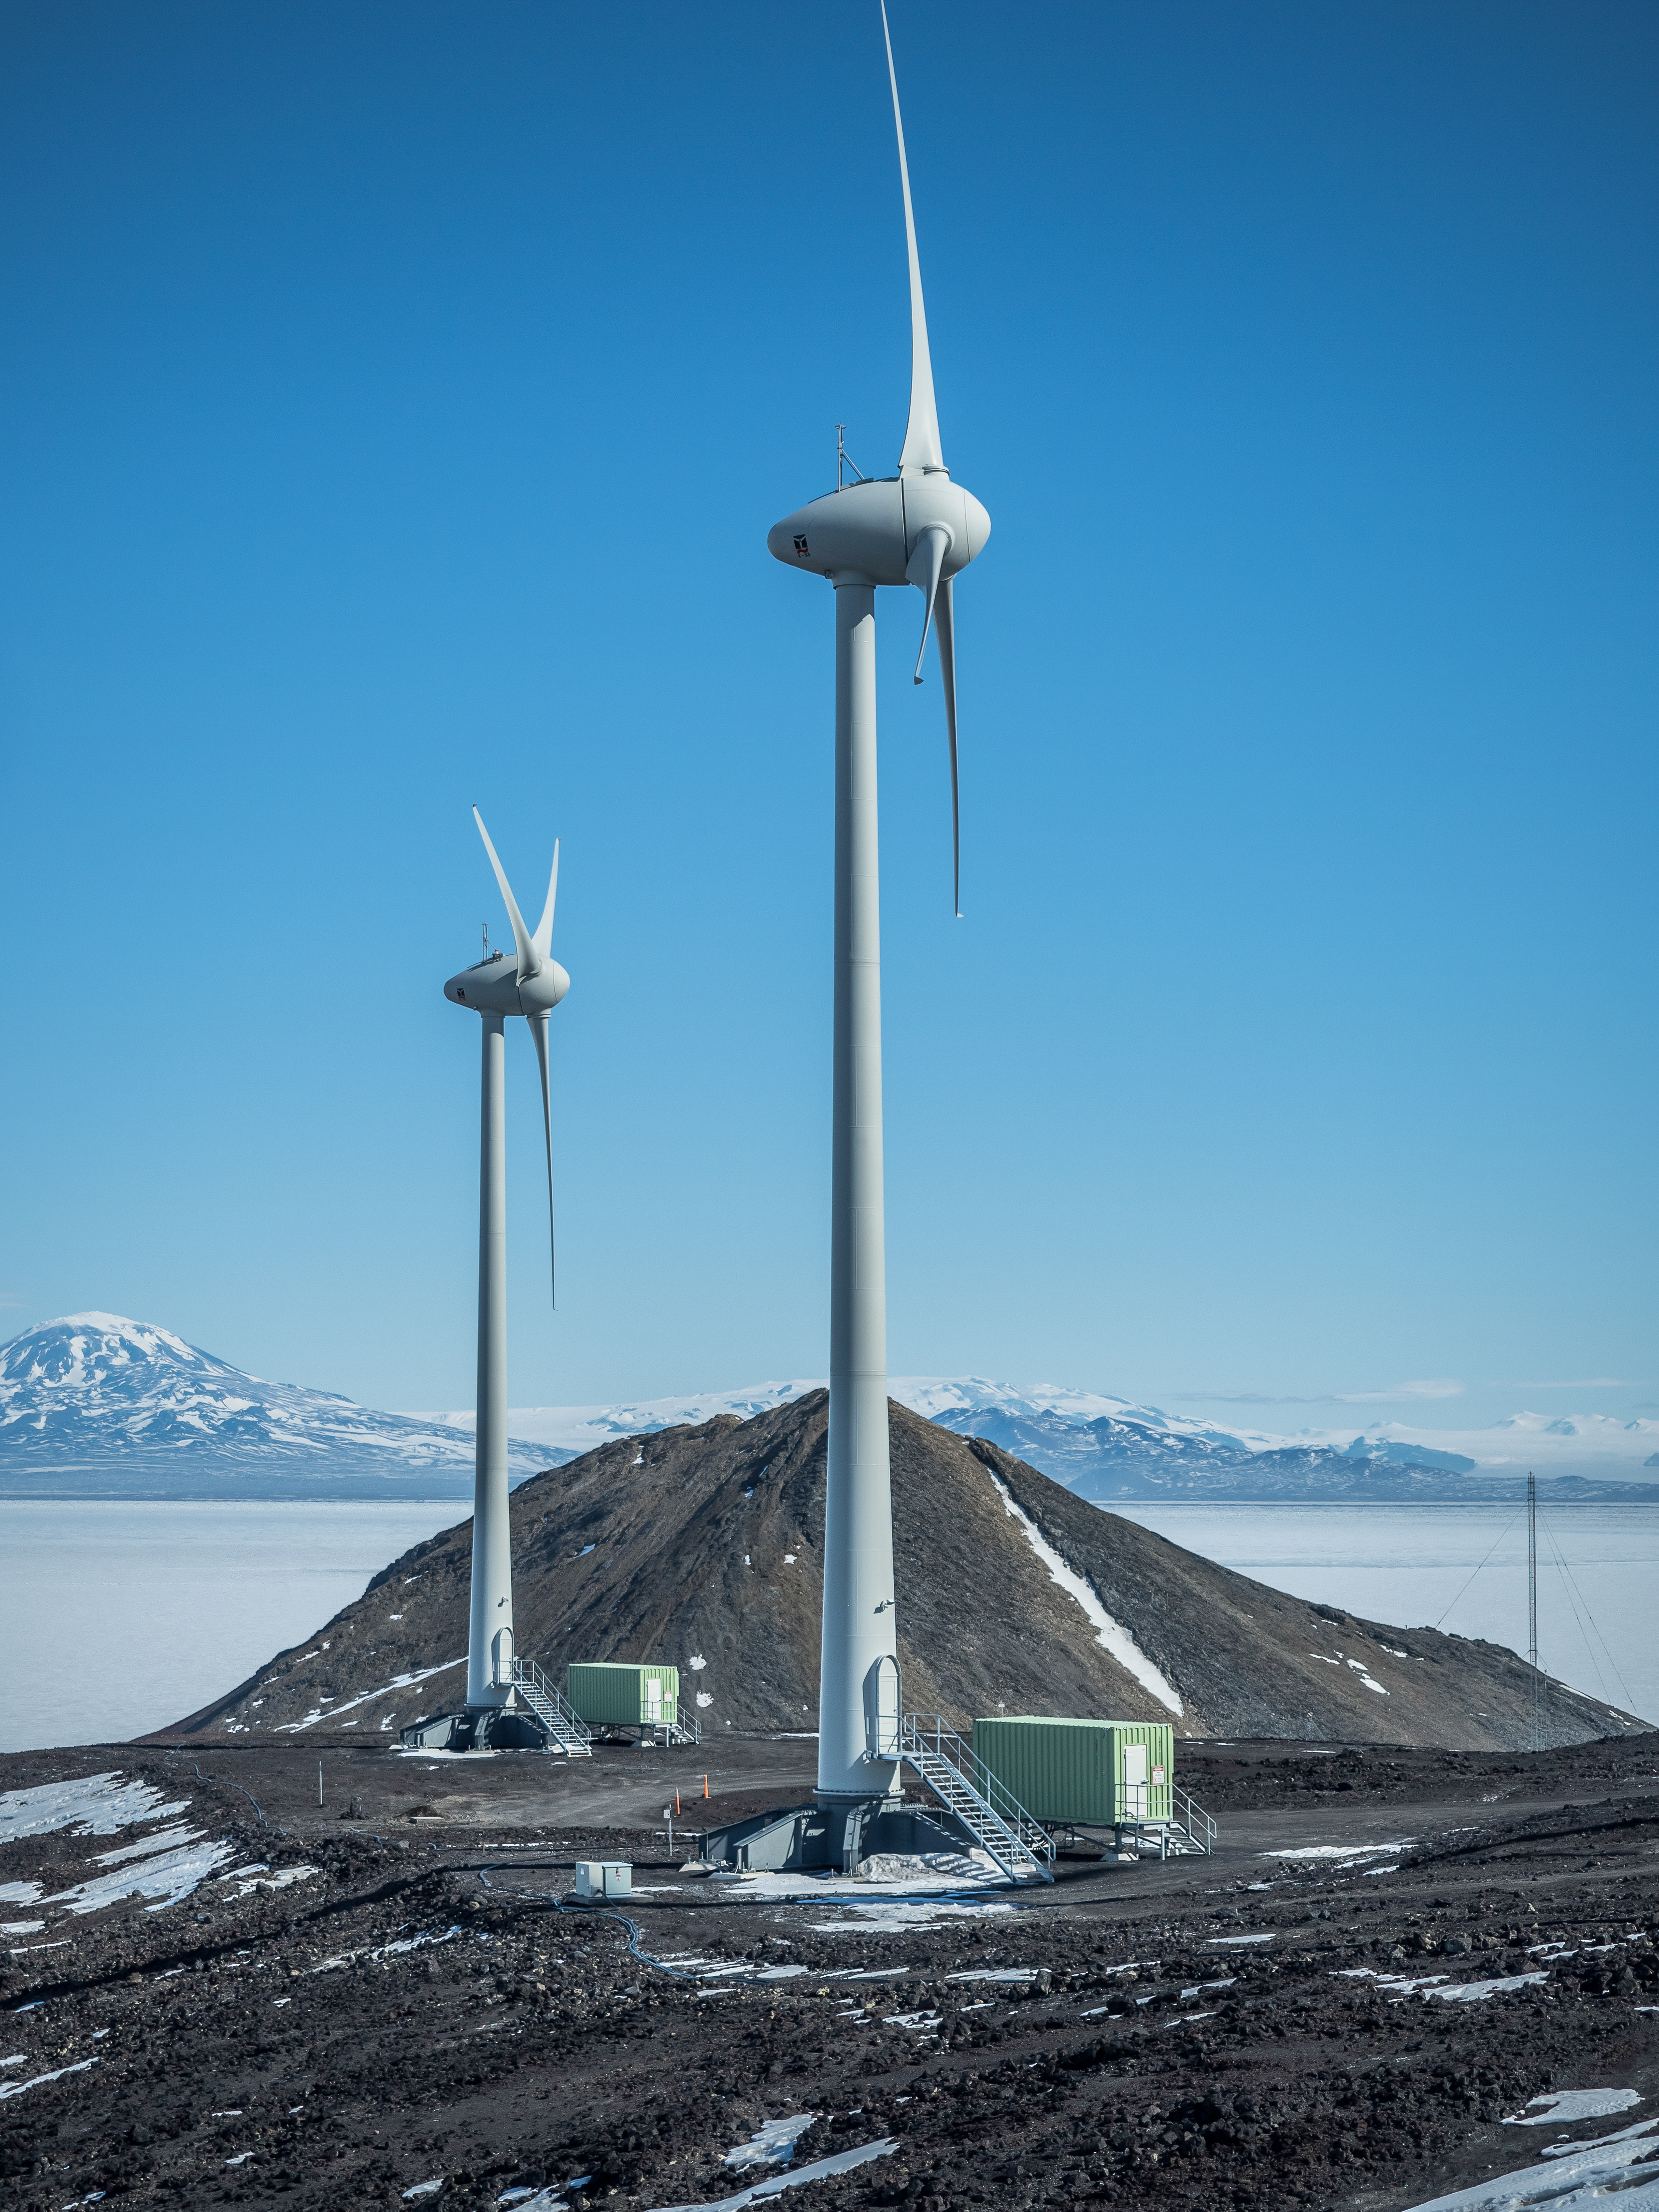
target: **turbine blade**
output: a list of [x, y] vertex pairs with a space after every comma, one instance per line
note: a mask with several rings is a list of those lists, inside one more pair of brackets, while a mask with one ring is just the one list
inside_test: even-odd
[[514, 933], [518, 958], [517, 980], [521, 983], [538, 973], [544, 963], [526, 926], [507, 878], [477, 805], [472, 811], [507, 908]]
[[960, 883], [959, 793], [952, 579], [945, 579], [938, 593], [935, 615], [946, 715], [951, 790], [953, 856], [953, 903], [957, 918], [961, 918]]
[[550, 940], [553, 925], [557, 889], [559, 859], [559, 841], [556, 839], [550, 883], [542, 915], [532, 938], [532, 944], [544, 960], [550, 956]]
[[895, 118], [908, 246], [913, 344], [912, 386], [907, 429], [900, 459], [900, 470], [944, 470], [903, 131], [890, 38], [884, 0], [881, 9]]
[[550, 1123], [550, 1101], [548, 1014], [544, 1012], [530, 1018], [529, 1024], [538, 1057], [541, 1081], [546, 1147], [550, 1213], [550, 1285], [553, 1306], [556, 1309], [556, 1275], [554, 1226], [554, 1207]]
[[929, 631], [934, 618], [936, 598], [940, 583], [944, 560], [952, 543], [951, 532], [943, 525], [933, 525], [920, 532], [906, 571], [908, 580], [924, 592], [926, 599], [924, 626], [913, 680], [918, 686], [923, 680], [921, 667]]

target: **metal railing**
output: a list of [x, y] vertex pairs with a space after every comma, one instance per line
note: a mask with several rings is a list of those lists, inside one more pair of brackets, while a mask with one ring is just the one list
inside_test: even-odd
[[899, 1753], [1011, 1881], [1034, 1875], [1052, 1882], [1054, 1841], [974, 1753], [971, 1746], [939, 1717], [912, 1715], [902, 1717], [899, 1738]]
[[574, 1758], [592, 1756], [592, 1734], [556, 1684], [534, 1661], [514, 1656], [511, 1661], [510, 1680], [532, 1711], [548, 1730], [551, 1747]]
[[676, 1717], [670, 1719], [659, 1718], [653, 1724], [659, 1729], [665, 1742], [671, 1746], [678, 1744], [696, 1745], [702, 1743], [702, 1723], [694, 1712], [687, 1716], [684, 1708], [676, 1704]]
[[1218, 1832], [1217, 1822], [1178, 1785], [1169, 1784], [1170, 1814], [1153, 1815], [1150, 1810], [1151, 1785], [1141, 1784], [1121, 1784], [1118, 1795], [1121, 1813], [1119, 1826], [1132, 1829], [1158, 1844], [1160, 1857], [1195, 1852], [1207, 1855], [1212, 1850]]
[[1186, 1832], [1192, 1848], [1206, 1854], [1212, 1850], [1218, 1832], [1217, 1822], [1184, 1791], [1172, 1784], [1171, 1796], [1176, 1824]]

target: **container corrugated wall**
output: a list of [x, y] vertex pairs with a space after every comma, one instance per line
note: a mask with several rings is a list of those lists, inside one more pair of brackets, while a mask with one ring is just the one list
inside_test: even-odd
[[1169, 1820], [1174, 1741], [1170, 1724], [1028, 1716], [997, 1716], [975, 1720], [973, 1739], [975, 1755], [1040, 1821], [1107, 1826], [1139, 1820]]
[[570, 1662], [566, 1669], [565, 1694], [580, 1717], [591, 1726], [632, 1726], [678, 1721], [678, 1671], [673, 1665], [637, 1665], [618, 1662]]

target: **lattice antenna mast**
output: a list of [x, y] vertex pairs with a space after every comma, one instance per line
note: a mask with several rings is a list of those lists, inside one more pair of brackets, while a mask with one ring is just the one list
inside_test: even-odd
[[1538, 1664], [1536, 1567], [1537, 1562], [1536, 1487], [1534, 1474], [1528, 1473], [1527, 1491], [1528, 1583], [1528, 1663], [1532, 1672], [1532, 1707], [1531, 1749], [1535, 1752], [1540, 1748], [1540, 1680]]

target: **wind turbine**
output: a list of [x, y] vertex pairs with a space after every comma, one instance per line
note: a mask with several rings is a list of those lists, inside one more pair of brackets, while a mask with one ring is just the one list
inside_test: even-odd
[[[830, 1381], [817, 1801], [833, 1830], [860, 1806], [898, 1796], [900, 1748], [885, 1345], [874, 595], [878, 586], [915, 586], [925, 597], [924, 623], [914, 680], [920, 684], [929, 628], [937, 631], [951, 784], [954, 908], [959, 912], [960, 863], [953, 580], [987, 544], [991, 521], [981, 502], [951, 478], [942, 454], [896, 68], [884, 3], [882, 19], [896, 137], [908, 261], [913, 367], [908, 422], [896, 477], [843, 485], [791, 514], [769, 532], [768, 550], [785, 565], [829, 578], [836, 592], [836, 781], [832, 1255]], [[832, 1864], [842, 1858], [832, 1832], [822, 1846]]]
[[550, 954], [559, 871], [556, 839], [544, 908], [534, 933], [528, 930], [478, 809], [472, 812], [509, 915], [517, 956], [511, 965], [499, 951], [446, 981], [445, 998], [482, 1016], [483, 1037], [478, 1317], [475, 1490], [466, 1711], [417, 1723], [402, 1733], [402, 1741], [459, 1747], [542, 1744], [545, 1733], [515, 1693], [507, 1472], [506, 1337], [505, 1025], [510, 1017], [527, 1019], [540, 1070], [548, 1176], [551, 1267], [553, 1200], [548, 1021], [570, 986], [568, 973]]

